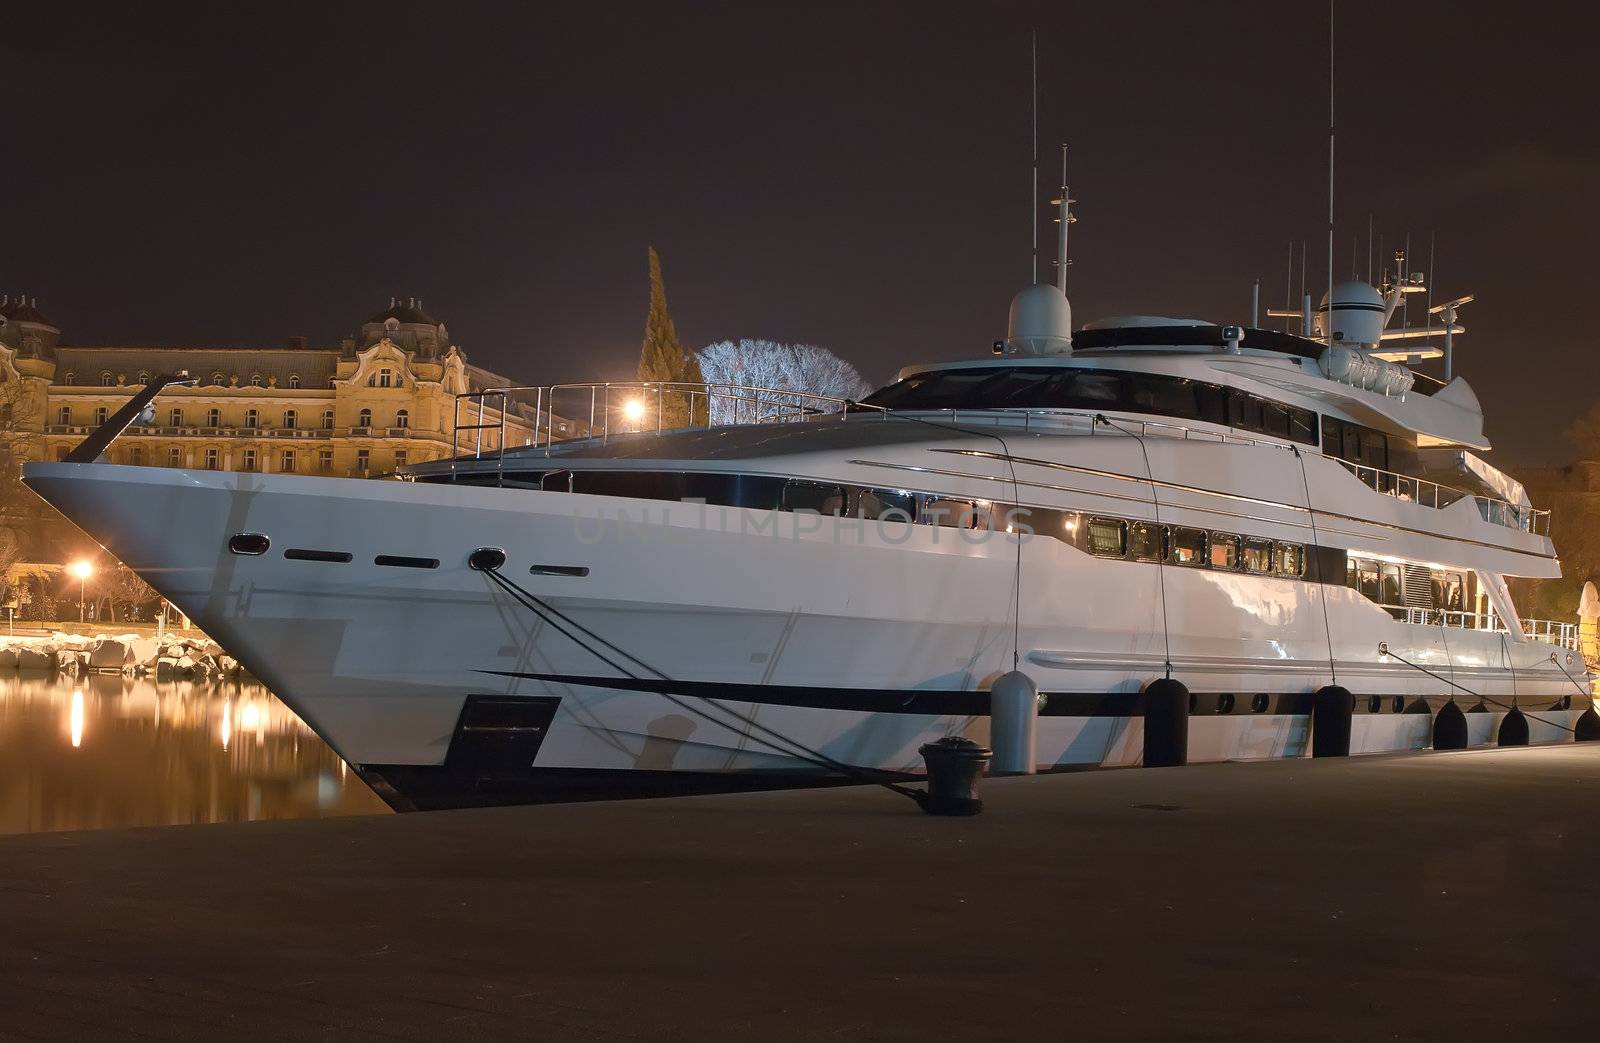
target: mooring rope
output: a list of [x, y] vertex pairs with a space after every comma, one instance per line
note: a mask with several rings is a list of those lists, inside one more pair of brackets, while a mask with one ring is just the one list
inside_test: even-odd
[[[1165, 541], [1161, 540], [1156, 563], [1158, 568], [1158, 583], [1162, 614], [1165, 676], [1170, 681], [1173, 671], [1170, 641], [1170, 628], [1164, 570], [1166, 551]], [[1096, 414], [1094, 420], [1135, 439], [1140, 449], [1150, 486], [1154, 516], [1154, 523], [1158, 531], [1162, 528], [1160, 503], [1152, 467], [1143, 436], [1119, 426], [1103, 414]]]
[[[666, 684], [674, 683], [671, 677], [640, 658], [591, 630], [503, 575], [498, 568], [479, 569], [506, 593], [570, 640], [628, 679], [638, 681], [648, 680], [597, 649], [573, 632], [578, 631], [623, 658], [630, 660]], [[777, 752], [887, 789], [921, 803], [926, 794], [877, 777], [869, 771], [838, 761], [707, 696], [694, 696], [735, 720], [772, 737], [746, 736]], [[737, 731], [726, 722], [689, 703], [671, 691], [657, 688], [656, 693], [681, 709], [719, 727]]]
[[[1526, 715], [1515, 702], [1508, 704], [1494, 698], [1475, 692], [1452, 680], [1408, 660], [1389, 649], [1386, 642], [1381, 642], [1378, 647], [1379, 655], [1395, 659], [1404, 664], [1482, 701], [1491, 703], [1508, 710], [1516, 710]], [[1569, 726], [1541, 719], [1543, 723], [1550, 724], [1575, 735], [1575, 729]], [[1546, 712], [1534, 710], [1534, 713]]]

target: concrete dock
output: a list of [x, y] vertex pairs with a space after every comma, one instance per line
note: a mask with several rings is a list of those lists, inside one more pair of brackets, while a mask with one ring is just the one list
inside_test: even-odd
[[0, 1037], [366, 1038], [793, 1039], [1207, 1038], [1516, 1038], [1591, 1030], [1600, 974], [1600, 746], [1565, 746], [1320, 761], [1226, 764], [985, 781], [986, 813], [975, 819], [935, 819], [878, 787], [309, 821], [18, 836], [0, 839]]

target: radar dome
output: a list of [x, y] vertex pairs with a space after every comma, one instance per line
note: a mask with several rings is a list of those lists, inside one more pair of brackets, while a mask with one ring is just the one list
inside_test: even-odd
[[1361, 281], [1348, 281], [1335, 285], [1332, 291], [1331, 310], [1329, 296], [1325, 294], [1316, 313], [1314, 328], [1318, 339], [1327, 339], [1331, 321], [1332, 343], [1373, 346], [1380, 342], [1387, 319], [1387, 310], [1384, 299], [1377, 289]]
[[1064, 294], [1056, 285], [1036, 284], [1021, 290], [1012, 300], [1009, 312], [1007, 339], [1009, 349], [1020, 354], [1037, 355], [1066, 355], [1071, 353], [1071, 307]]

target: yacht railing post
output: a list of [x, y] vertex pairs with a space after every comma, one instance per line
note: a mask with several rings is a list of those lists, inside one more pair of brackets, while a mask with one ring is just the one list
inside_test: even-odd
[[483, 434], [484, 395], [480, 391], [477, 395], [478, 410], [475, 433], [475, 459], [480, 459], [482, 454]]
[[656, 389], [657, 393], [656, 426], [656, 433], [660, 435], [662, 428], [662, 413], [664, 402], [663, 394], [664, 390], [663, 386], [658, 384]]

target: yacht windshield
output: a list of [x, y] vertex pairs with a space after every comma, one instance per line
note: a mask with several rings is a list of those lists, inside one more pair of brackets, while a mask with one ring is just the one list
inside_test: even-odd
[[934, 370], [916, 374], [880, 390], [863, 400], [866, 405], [899, 410], [964, 410], [1022, 408], [1121, 412], [1190, 419], [1260, 431], [1317, 445], [1316, 416], [1307, 410], [1281, 404], [1235, 389], [1166, 374], [1083, 368], [1013, 366]]

